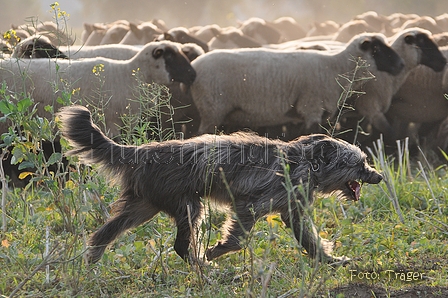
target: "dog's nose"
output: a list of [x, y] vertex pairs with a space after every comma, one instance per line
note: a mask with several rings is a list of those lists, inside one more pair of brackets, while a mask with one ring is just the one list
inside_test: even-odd
[[362, 180], [370, 184], [376, 184], [380, 183], [383, 179], [383, 175], [373, 170], [374, 171], [369, 171], [369, 172], [366, 177], [368, 179]]
[[375, 183], [379, 183], [384, 179], [382, 174], [377, 174], [377, 182]]

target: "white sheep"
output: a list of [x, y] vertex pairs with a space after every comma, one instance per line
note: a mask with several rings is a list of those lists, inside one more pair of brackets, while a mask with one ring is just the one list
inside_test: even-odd
[[400, 56], [404, 61], [405, 68], [397, 75], [392, 75], [386, 72], [380, 72], [375, 74], [375, 78], [369, 81], [364, 85], [362, 90], [366, 94], [358, 95], [355, 101], [355, 108], [356, 112], [367, 119], [377, 130], [393, 140], [395, 137], [392, 133], [392, 128], [389, 122], [386, 118], [385, 114], [389, 109], [394, 95], [400, 88], [412, 70], [419, 65], [425, 65], [433, 71], [439, 72], [442, 71], [446, 63], [446, 59], [439, 50], [437, 45], [433, 40], [429, 31], [418, 28], [411, 28], [403, 31], [392, 38], [391, 46]]
[[56, 110], [58, 106], [56, 101], [62, 90], [69, 92], [75, 91], [72, 99], [77, 99], [84, 104], [91, 103], [99, 106], [98, 92], [105, 102], [109, 101], [105, 114], [106, 127], [110, 129], [111, 135], [116, 136], [119, 130], [116, 124], [120, 124], [120, 115], [129, 113], [128, 105], [134, 113], [139, 111], [139, 103], [127, 99], [135, 99], [138, 83], [137, 78], [146, 83], [158, 83], [168, 85], [176, 81], [189, 85], [195, 80], [195, 72], [177, 44], [165, 41], [148, 43], [133, 59], [121, 61], [103, 58], [76, 60], [58, 59], [9, 59], [0, 61], [0, 82], [5, 81], [10, 91], [17, 92], [24, 91], [30, 94], [38, 104], [39, 116], [52, 117], [44, 112], [43, 107], [51, 104]]
[[[88, 46], [63, 46], [56, 48], [46, 36], [31, 36], [19, 43], [14, 49], [12, 57], [17, 58], [66, 58], [75, 59], [100, 57], [118, 60], [128, 60], [135, 56], [144, 46], [139, 45], [109, 44], [104, 45]], [[204, 54], [204, 50], [198, 45], [193, 43], [186, 43], [184, 44], [176, 43], [176, 46], [181, 47], [182, 52], [186, 55], [190, 62], [199, 56]]]
[[104, 36], [101, 40], [100, 45], [112, 44], [116, 44], [120, 42], [123, 38], [129, 31], [129, 23], [115, 23], [117, 24], [113, 24], [110, 28], [108, 28]]
[[158, 36], [163, 33], [157, 26], [150, 22], [143, 22], [142, 24], [136, 25], [132, 23], [129, 24], [129, 30], [120, 42], [120, 44], [135, 45], [143, 45], [154, 40]]
[[191, 94], [201, 117], [199, 133], [214, 132], [215, 127], [224, 124], [231, 124], [253, 128], [279, 125], [292, 122], [304, 122], [308, 131], [320, 124], [325, 114], [334, 115], [338, 108], [338, 100], [342, 90], [338, 82], [346, 83], [338, 76], [352, 72], [356, 64], [352, 61], [358, 57], [368, 61], [370, 72], [386, 71], [396, 74], [402, 70], [404, 61], [386, 43], [385, 36], [380, 34], [362, 34], [352, 39], [345, 49], [339, 52], [314, 51], [314, 50], [283, 51], [263, 49], [214, 50], [199, 57], [192, 64], [197, 73], [197, 78], [191, 87]]
[[113, 59], [118, 60], [125, 60], [130, 59], [136, 55], [142, 48], [142, 46], [138, 46], [119, 44], [104, 44], [106, 45], [86, 46], [59, 47], [59, 49], [64, 53], [71, 59], [90, 58], [100, 57]]

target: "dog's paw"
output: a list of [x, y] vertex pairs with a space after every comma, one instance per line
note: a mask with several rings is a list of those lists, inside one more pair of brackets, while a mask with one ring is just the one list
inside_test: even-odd
[[332, 267], [346, 266], [348, 264], [352, 261], [354, 260], [352, 259], [344, 256], [340, 257], [336, 257], [332, 256], [328, 259], [328, 265]]
[[106, 248], [102, 247], [90, 246], [84, 254], [84, 256], [83, 256], [86, 263], [90, 265], [91, 264], [97, 263], [101, 258], [104, 253], [105, 249]]

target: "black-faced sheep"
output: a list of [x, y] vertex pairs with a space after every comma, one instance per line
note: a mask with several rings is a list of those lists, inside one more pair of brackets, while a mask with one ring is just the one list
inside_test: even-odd
[[[22, 41], [15, 48], [12, 57], [17, 58], [67, 58], [74, 59], [102, 57], [117, 60], [128, 60], [135, 56], [144, 46], [138, 46], [119, 44], [110, 44], [98, 46], [63, 46], [58, 48], [51, 44], [50, 40], [44, 36], [39, 36], [35, 37], [30, 37]], [[176, 45], [181, 47], [182, 52], [186, 55], [190, 62], [197, 58], [200, 55], [204, 54], [204, 50], [198, 45], [193, 43], [188, 43], [182, 44], [176, 43]]]
[[[158, 83], [168, 85], [176, 81], [190, 86], [195, 78], [196, 74], [190, 63], [177, 44], [165, 41], [149, 43], [135, 56], [131, 59], [122, 61], [103, 58], [78, 60], [52, 59], [10, 59], [0, 61], [0, 81], [5, 81], [9, 89], [17, 92], [24, 91], [30, 94], [39, 105], [38, 113], [42, 116], [52, 116], [43, 111], [44, 106], [51, 105], [57, 108], [56, 100], [63, 90], [70, 92], [77, 90], [72, 99], [80, 99], [85, 104], [90, 102], [94, 105], [98, 104], [98, 92], [105, 102], [109, 101], [105, 114], [106, 125], [114, 136], [118, 134], [119, 130], [116, 124], [121, 124], [120, 115], [129, 113], [128, 105], [134, 113], [139, 111], [139, 103], [126, 99], [133, 99], [138, 85], [137, 77], [145, 83]], [[96, 69], [96, 75], [100, 74], [100, 79], [92, 72]]]
[[69, 58], [55, 46], [52, 43], [48, 37], [41, 35], [33, 35], [23, 40], [16, 45], [11, 56], [13, 58], [26, 58], [24, 59], [33, 58]]
[[[410, 123], [428, 124], [437, 123], [444, 120], [448, 114], [448, 101], [443, 95], [448, 92], [448, 85], [443, 85], [444, 72], [435, 72], [431, 69], [425, 66], [419, 66], [412, 70], [406, 80], [394, 96], [389, 110], [385, 116], [396, 124], [398, 131], [395, 132], [401, 137], [408, 136], [407, 125]], [[439, 49], [448, 60], [448, 47], [443, 47]], [[448, 77], [446, 74], [447, 69], [445, 66], [445, 78]]]
[[355, 105], [356, 112], [367, 119], [377, 130], [393, 140], [395, 137], [392, 133], [392, 128], [386, 118], [385, 114], [389, 109], [394, 95], [400, 88], [412, 70], [420, 64], [428, 67], [432, 71], [441, 72], [445, 66], [446, 60], [439, 50], [437, 45], [432, 39], [430, 31], [418, 28], [412, 28], [403, 31], [392, 38], [391, 46], [400, 56], [404, 61], [405, 68], [397, 75], [392, 75], [386, 72], [376, 73], [374, 79], [369, 81], [364, 85], [362, 90], [365, 94], [356, 96]]
[[261, 49], [217, 50], [205, 54], [196, 59], [192, 64], [197, 73], [197, 78], [191, 88], [193, 100], [201, 116], [199, 133], [214, 132], [216, 126], [223, 124], [230, 124], [253, 128], [279, 125], [292, 122], [304, 122], [308, 131], [321, 123], [325, 114], [334, 115], [338, 108], [338, 100], [342, 91], [338, 81], [345, 85], [338, 77], [353, 71], [355, 65], [353, 61], [357, 56], [370, 63], [369, 72], [386, 71], [396, 75], [404, 68], [403, 61], [386, 43], [385, 37], [380, 34], [363, 34], [352, 39], [345, 49], [337, 53], [331, 52], [306, 50], [300, 51], [281, 51]]

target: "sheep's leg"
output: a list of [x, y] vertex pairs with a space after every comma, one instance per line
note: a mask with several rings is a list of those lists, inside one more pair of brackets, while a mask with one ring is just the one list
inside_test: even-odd
[[372, 117], [372, 124], [378, 131], [384, 135], [386, 141], [393, 142], [395, 142], [395, 132], [393, 128], [383, 113], [378, 113]]
[[311, 105], [307, 106], [307, 110], [302, 110], [303, 108], [302, 106], [298, 106], [296, 107], [298, 115], [303, 115], [305, 124], [304, 133], [306, 134], [313, 133], [317, 133], [321, 132], [321, 129], [320, 124], [322, 123], [322, 119], [323, 113], [319, 104], [314, 103]]
[[189, 247], [191, 242], [192, 232], [195, 232], [198, 224], [199, 219], [202, 213], [202, 206], [200, 202], [191, 202], [187, 205], [178, 207], [174, 216], [176, 222], [177, 228], [177, 233], [174, 248], [177, 254], [185, 261], [195, 261], [198, 257], [190, 255], [189, 251]]
[[242, 247], [240, 243], [241, 240], [247, 238], [247, 234], [249, 233], [256, 221], [258, 217], [264, 215], [264, 212], [260, 213], [245, 205], [241, 205], [236, 207], [236, 218], [230, 218], [229, 216], [223, 227], [223, 240], [219, 241], [216, 245], [206, 250], [206, 256], [207, 260], [212, 260], [222, 255], [232, 251], [239, 251]]
[[317, 232], [316, 229], [312, 223], [303, 219], [301, 214], [297, 210], [293, 210], [290, 212], [282, 212], [281, 217], [286, 226], [293, 229], [295, 237], [299, 243], [308, 253], [312, 258], [317, 258], [321, 261], [330, 263], [331, 262], [338, 262], [342, 260], [349, 260], [344, 257], [338, 258], [331, 255], [333, 248], [333, 243], [327, 240], [320, 237]]
[[224, 120], [224, 117], [219, 115], [214, 115], [211, 113], [201, 113], [201, 117], [200, 124], [198, 130], [198, 134], [211, 133], [215, 133], [218, 126], [222, 124]]
[[132, 198], [128, 200], [122, 198], [116, 203], [120, 203], [123, 205], [118, 214], [108, 220], [107, 223], [92, 235], [89, 241], [89, 247], [85, 256], [89, 264], [90, 263], [95, 263], [100, 259], [108, 245], [121, 234], [128, 229], [135, 227], [153, 218], [160, 210], [152, 205], [148, 201], [141, 198]]

